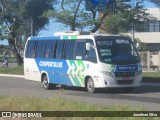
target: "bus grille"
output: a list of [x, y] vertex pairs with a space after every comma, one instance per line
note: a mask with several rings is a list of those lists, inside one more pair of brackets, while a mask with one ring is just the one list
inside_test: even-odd
[[133, 80], [117, 80], [117, 83], [120, 84], [132, 84], [133, 82]]
[[135, 76], [135, 72], [115, 72], [115, 77], [134, 77]]

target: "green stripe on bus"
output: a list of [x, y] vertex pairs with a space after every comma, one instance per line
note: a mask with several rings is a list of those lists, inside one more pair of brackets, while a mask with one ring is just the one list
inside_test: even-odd
[[79, 81], [76, 76], [77, 75], [72, 75], [71, 73], [71, 77], [75, 84], [77, 86], [81, 87], [81, 85]]
[[77, 36], [71, 36], [72, 41], [73, 40], [76, 40], [77, 38]]
[[84, 75], [79, 76], [80, 79], [82, 84], [82, 87], [85, 87], [85, 79]]
[[78, 66], [76, 66], [76, 61], [72, 60], [69, 60], [69, 62], [70, 66], [74, 66], [73, 69], [70, 70], [70, 74], [71, 78], [74, 82], [76, 86], [82, 87], [81, 82], [80, 83], [81, 79], [77, 76], [79, 75], [75, 74], [75, 70], [76, 70]]
[[68, 39], [68, 36], [63, 36], [63, 39]]
[[78, 67], [82, 67], [82, 69], [78, 71], [78, 76], [80, 77], [78, 77], [81, 82], [83, 87], [85, 86], [84, 76], [83, 73], [85, 70], [85, 66], [82, 60], [78, 60], [77, 63], [78, 63]]
[[81, 71], [85, 71], [85, 66], [83, 62], [84, 61], [78, 60], [77, 62], [79, 67], [80, 66], [82, 65], [82, 70], [80, 70], [79, 69], [78, 74], [79, 76]]

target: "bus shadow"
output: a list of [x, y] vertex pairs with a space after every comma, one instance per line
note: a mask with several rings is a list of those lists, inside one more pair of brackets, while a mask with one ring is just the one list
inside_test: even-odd
[[[145, 84], [139, 87], [137, 87], [131, 92], [124, 92], [122, 88], [113, 88], [101, 89], [97, 89], [95, 94], [137, 94], [152, 93], [156, 93], [160, 92], [160, 84], [159, 86], [155, 86], [151, 84], [147, 83], [147, 85]], [[63, 86], [56, 88], [56, 90], [60, 90], [62, 89], [68, 91], [72, 91], [74, 94], [74, 90], [76, 92], [81, 92], [81, 94], [83, 94], [88, 93], [86, 89], [84, 88], [79, 87], [67, 86]]]
[[[143, 85], [140, 87], [135, 88], [135, 90], [131, 93], [124, 93], [122, 89], [117, 89], [119, 88], [113, 89], [108, 89], [107, 92], [104, 90], [100, 90], [96, 92], [98, 93], [91, 94], [93, 93], [88, 93], [84, 88], [70, 87], [64, 88], [62, 89], [66, 90], [65, 95], [75, 96], [78, 97], [86, 97], [91, 100], [92, 98], [94, 99], [98, 99], [100, 98], [106, 100], [104, 99], [111, 100], [124, 100], [133, 101], [149, 103], [156, 103], [160, 104], [160, 98], [158, 97], [154, 97], [158, 95], [154, 94], [154, 93], [158, 93], [159, 92], [160, 94], [160, 87], [156, 86], [157, 87], [153, 86], [147, 86]], [[145, 93], [153, 93], [153, 95], [151, 96]], [[67, 91], [72, 91], [70, 92]], [[78, 98], [80, 99], [82, 98]], [[104, 102], [105, 104], [105, 101]]]

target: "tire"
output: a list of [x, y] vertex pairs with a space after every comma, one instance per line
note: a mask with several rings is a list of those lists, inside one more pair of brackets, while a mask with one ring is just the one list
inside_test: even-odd
[[43, 87], [45, 90], [49, 90], [53, 88], [52, 85], [53, 84], [48, 83], [48, 78], [45, 74], [45, 76], [43, 76], [42, 81]]
[[124, 90], [123, 91], [126, 93], [132, 93], [134, 89], [134, 87], [126, 87], [122, 89]]
[[90, 77], [87, 81], [86, 88], [89, 93], [95, 93], [96, 92], [96, 88], [95, 90], [93, 79]]

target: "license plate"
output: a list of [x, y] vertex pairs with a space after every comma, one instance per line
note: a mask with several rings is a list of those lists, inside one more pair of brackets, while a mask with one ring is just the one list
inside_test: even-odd
[[122, 77], [122, 80], [131, 80], [130, 77]]

